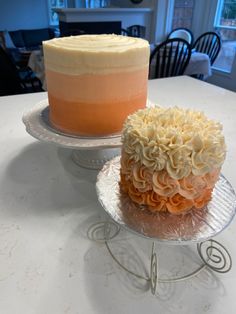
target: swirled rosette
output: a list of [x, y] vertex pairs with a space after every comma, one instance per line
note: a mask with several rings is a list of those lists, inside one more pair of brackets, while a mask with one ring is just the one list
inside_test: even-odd
[[154, 107], [139, 110], [134, 114], [128, 117], [124, 126], [122, 137], [121, 176], [121, 187], [130, 197], [136, 203], [149, 206], [150, 211], [167, 211], [171, 213], [178, 214], [185, 212], [194, 207], [201, 208], [207, 204], [211, 198], [212, 191], [219, 176], [220, 170], [225, 158], [226, 148], [221, 124], [215, 121], [209, 119], [201, 112], [191, 110], [181, 109], [176, 107], [167, 109], [159, 107]]

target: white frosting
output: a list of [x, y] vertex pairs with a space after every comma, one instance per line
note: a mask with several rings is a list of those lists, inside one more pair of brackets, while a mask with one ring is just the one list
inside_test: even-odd
[[212, 171], [220, 168], [223, 163], [225, 158], [226, 148], [224, 138], [221, 132], [223, 127], [219, 123], [209, 119], [202, 113], [196, 111], [177, 108], [171, 108], [167, 109], [159, 107], [157, 107], [140, 110], [128, 117], [124, 126], [122, 138], [124, 152], [128, 154], [129, 158], [144, 165], [153, 171], [160, 171], [165, 169], [171, 178], [178, 180], [188, 176], [192, 173], [193, 175], [200, 176]]
[[71, 75], [90, 74], [104, 74], [125, 71], [133, 71], [139, 69], [148, 67], [150, 50], [148, 42], [143, 39], [117, 35], [111, 34], [107, 35], [85, 35], [55, 38], [51, 40], [43, 42], [44, 57], [46, 69], [57, 72]]

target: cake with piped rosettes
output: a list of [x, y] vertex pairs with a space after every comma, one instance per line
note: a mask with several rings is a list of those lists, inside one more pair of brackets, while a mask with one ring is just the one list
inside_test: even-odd
[[141, 205], [145, 205], [148, 210], [152, 212], [168, 212], [174, 214], [181, 214], [187, 212], [193, 208], [203, 208], [211, 199], [212, 191], [218, 179], [222, 165], [224, 161], [226, 152], [226, 147], [221, 124], [213, 120], [207, 118], [202, 112], [174, 107], [170, 108], [153, 107], [139, 110], [128, 117], [124, 125], [122, 135], [121, 169], [120, 172], [120, 185], [121, 191], [128, 194], [132, 201]]
[[44, 60], [48, 93], [49, 107], [49, 118], [52, 125], [57, 129], [65, 133], [86, 136], [105, 136], [120, 133], [124, 122], [128, 115], [132, 114], [138, 109], [146, 107], [148, 73], [150, 49], [147, 41], [143, 39], [111, 34], [105, 34], [103, 35], [85, 35], [55, 38], [51, 40], [43, 42]]

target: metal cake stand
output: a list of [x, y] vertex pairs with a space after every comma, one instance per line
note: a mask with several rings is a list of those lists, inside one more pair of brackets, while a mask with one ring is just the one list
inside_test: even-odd
[[46, 99], [36, 104], [31, 110], [25, 112], [22, 119], [26, 127], [26, 131], [32, 136], [37, 139], [44, 142], [55, 144], [61, 147], [72, 149], [72, 159], [79, 166], [91, 169], [101, 169], [105, 162], [120, 154], [121, 138], [120, 134], [103, 137], [89, 137], [75, 136], [63, 133], [52, 126], [49, 119], [49, 115], [48, 100]]
[[[119, 181], [120, 161], [120, 157], [117, 157], [107, 162], [98, 174], [96, 186], [98, 198], [104, 209], [111, 218], [109, 221], [97, 223], [91, 226], [88, 231], [88, 237], [93, 240], [98, 241], [103, 241], [110, 255], [119, 266], [128, 273], [148, 283], [152, 294], [156, 293], [158, 283], [177, 282], [185, 280], [194, 277], [207, 267], [216, 272], [223, 273], [227, 272], [231, 269], [232, 263], [231, 256], [225, 247], [220, 243], [212, 238], [224, 230], [230, 224], [234, 217], [236, 212], [236, 196], [232, 187], [225, 177], [221, 174], [212, 194], [212, 200], [202, 209], [193, 209], [188, 213], [180, 215], [173, 215], [166, 213], [150, 213], [145, 206], [141, 206], [136, 204], [120, 191]], [[159, 277], [159, 270], [157, 254], [155, 251], [155, 242], [159, 242], [167, 244], [184, 245], [196, 244], [198, 254], [202, 263], [199, 267], [193, 271], [182, 276], [165, 279]], [[149, 275], [145, 276], [125, 266], [115, 255], [112, 250], [112, 241], [119, 233], [122, 227], [132, 233], [148, 240], [152, 242], [150, 257]]]
[[[225, 273], [231, 269], [232, 261], [229, 253], [223, 245], [211, 238], [223, 231], [230, 223], [235, 215], [236, 207], [236, 197], [233, 189], [227, 179], [221, 176], [213, 192], [212, 201], [204, 208], [200, 210], [193, 210], [188, 214], [175, 216], [166, 214], [150, 214], [144, 206], [137, 206], [126, 196], [120, 192], [119, 183], [120, 157], [114, 157], [120, 155], [121, 139], [120, 134], [106, 137], [82, 137], [65, 134], [54, 128], [50, 123], [49, 119], [48, 100], [44, 99], [23, 115], [23, 121], [29, 134], [38, 140], [67, 148], [72, 150], [72, 159], [77, 165], [91, 169], [102, 169], [99, 173], [96, 186], [98, 198], [101, 204], [110, 217], [110, 221], [95, 223], [88, 230], [88, 237], [93, 240], [103, 242], [112, 258], [123, 270], [137, 278], [146, 281], [149, 285], [152, 294], [156, 293], [158, 283], [175, 282], [182, 281], [195, 276], [207, 267], [216, 272]], [[196, 242], [198, 255], [202, 261], [202, 265], [192, 272], [185, 275], [168, 279], [160, 278], [159, 274], [158, 257], [155, 248], [156, 242], [180, 245], [188, 245]], [[114, 254], [111, 247], [112, 240], [119, 234], [121, 228], [152, 242], [150, 257], [149, 275], [145, 276], [125, 266]], [[149, 106], [153, 105], [148, 101]]]

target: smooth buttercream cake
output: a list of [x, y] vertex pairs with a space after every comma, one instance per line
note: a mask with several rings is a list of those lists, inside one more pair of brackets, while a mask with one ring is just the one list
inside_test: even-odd
[[175, 214], [185, 213], [193, 208], [202, 208], [210, 201], [211, 197], [212, 191], [219, 176], [221, 167], [225, 159], [226, 147], [221, 124], [209, 119], [201, 112], [174, 107], [170, 108], [153, 107], [140, 110], [128, 117], [124, 125], [122, 136], [122, 145], [120, 179], [120, 186], [121, 190], [129, 195], [133, 202], [142, 205], [147, 205], [146, 208], [152, 212], [169, 212]]
[[137, 110], [146, 106], [149, 53], [150, 49], [147, 41], [143, 39], [111, 34], [103, 35], [85, 35], [56, 38], [43, 42], [44, 58], [49, 104], [49, 118], [52, 125], [63, 132], [77, 135], [94, 136], [100, 136], [120, 133], [124, 122], [127, 116]]

